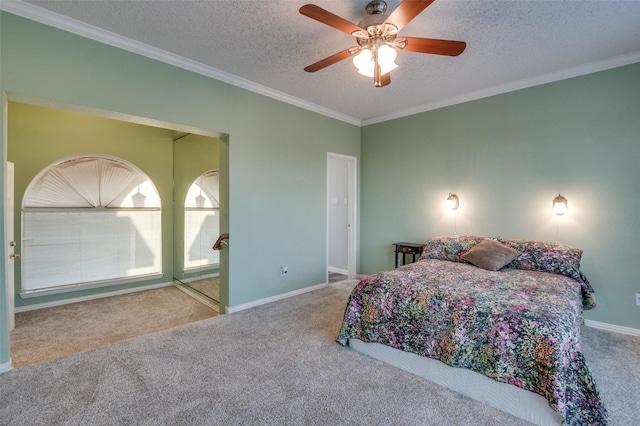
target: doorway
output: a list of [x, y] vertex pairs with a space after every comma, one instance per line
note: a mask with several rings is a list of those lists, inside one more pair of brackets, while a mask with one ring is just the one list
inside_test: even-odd
[[[157, 178], [165, 201], [163, 211], [163, 248], [161, 261], [166, 275], [144, 277], [150, 289], [173, 285], [172, 263], [175, 258], [184, 259], [184, 247], [172, 247], [173, 241], [171, 227], [176, 225], [172, 219], [173, 190], [175, 182], [185, 182], [186, 191], [196, 178], [205, 171], [204, 167], [215, 167], [222, 176], [227, 176], [228, 159], [218, 154], [218, 146], [211, 147], [222, 135], [216, 132], [105, 111], [94, 110], [86, 111], [81, 107], [70, 105], [57, 105], [53, 107], [40, 100], [21, 98], [20, 102], [8, 100], [5, 110], [7, 114], [4, 128], [8, 134], [4, 136], [10, 156], [6, 159], [16, 163], [15, 172], [16, 206], [11, 210], [9, 202], [14, 198], [6, 191], [5, 207], [10, 211], [5, 213], [5, 218], [15, 231], [15, 238], [10, 238], [4, 243], [10, 245], [10, 241], [16, 240], [15, 257], [22, 251], [24, 241], [22, 236], [20, 201], [30, 180], [42, 167], [50, 162], [47, 155], [56, 160], [76, 146], [81, 146], [79, 152], [109, 152], [114, 149], [142, 166]], [[105, 288], [90, 295], [70, 291], [72, 287], [56, 300], [43, 299], [49, 295], [36, 293], [28, 297], [21, 294], [24, 270], [18, 258], [15, 263], [15, 274], [11, 272], [12, 259], [5, 259], [5, 265], [8, 276], [15, 277], [15, 286], [7, 285], [7, 311], [14, 307], [18, 313], [30, 310], [67, 304], [78, 301], [135, 291], [144, 288], [127, 280], [123, 284], [128, 287], [108, 289], [113, 283], [87, 280], [88, 284], [84, 289]], [[208, 164], [195, 166], [192, 159], [189, 172], [196, 176], [174, 176], [173, 139], [186, 134], [191, 135], [183, 140], [184, 144], [192, 146], [196, 157], [207, 159], [214, 156], [221, 159], [222, 166]], [[48, 144], [59, 151], [51, 152], [35, 148], [53, 140], [57, 142]], [[205, 271], [196, 267], [192, 275], [203, 279]], [[226, 213], [227, 203], [223, 202], [217, 209], [216, 214]], [[186, 192], [178, 208], [184, 217]], [[221, 294], [228, 295], [226, 275]], [[180, 228], [184, 239], [184, 223], [180, 222]], [[14, 131], [22, 128], [29, 128], [30, 132]], [[202, 145], [208, 146], [206, 151], [198, 149]], [[217, 271], [209, 273], [218, 279]], [[11, 166], [4, 162], [9, 173]], [[228, 155], [228, 150], [224, 150], [222, 155]], [[31, 155], [34, 150], [40, 155]], [[7, 250], [8, 254], [15, 250]], [[228, 190], [223, 188], [226, 195]]]
[[[26, 311], [34, 312], [42, 308], [80, 308], [79, 302], [108, 301], [106, 296], [131, 297], [144, 297], [152, 292], [171, 293], [177, 309], [176, 316], [187, 318], [194, 312], [216, 313], [200, 301], [196, 301], [194, 310], [184, 299], [194, 302], [173, 285], [172, 263], [176, 259], [184, 259], [184, 250], [173, 246], [172, 228], [178, 226], [173, 220], [173, 189], [176, 182], [186, 182], [186, 189], [203, 170], [198, 164], [197, 174], [192, 164], [191, 172], [196, 176], [174, 176], [173, 139], [183, 134], [198, 134], [201, 139], [226, 141], [219, 155], [216, 148], [210, 148], [206, 151], [198, 151], [197, 156], [210, 159], [212, 149], [219, 158], [220, 164], [216, 166], [223, 181], [221, 188], [225, 195], [216, 213], [223, 217], [221, 225], [228, 229], [228, 189], [224, 187], [228, 182], [228, 136], [213, 131], [93, 109], [87, 110], [79, 106], [58, 104], [51, 106], [45, 101], [24, 97], [17, 100], [6, 99], [4, 106], [4, 148], [10, 155], [3, 163], [11, 176], [13, 168], [8, 159], [15, 163], [15, 179], [4, 182], [15, 188], [15, 197], [5, 187], [5, 218], [15, 233], [14, 239], [6, 231], [5, 252], [18, 257], [23, 247], [20, 204], [28, 184], [43, 166], [68, 154], [73, 147], [79, 146], [78, 153], [118, 151], [119, 155], [125, 155], [134, 163], [140, 163], [156, 177], [164, 198], [163, 233], [163, 252], [162, 263], [165, 277], [149, 277], [144, 286], [128, 281], [117, 287], [110, 288], [111, 283], [97, 281], [92, 294], [82, 294], [71, 290], [53, 301], [46, 295], [35, 294], [29, 299], [20, 295], [23, 282], [22, 259], [6, 258], [5, 265], [7, 275], [15, 280], [15, 286], [6, 281], [7, 311], [2, 310], [1, 322], [13, 320], [14, 309], [20, 319]], [[228, 254], [218, 264], [218, 271], [224, 271], [219, 288], [221, 303], [228, 304]], [[181, 211], [180, 218], [184, 217], [184, 196], [177, 207]], [[9, 360], [12, 348], [8, 345], [3, 351]], [[10, 363], [0, 363], [0, 372], [10, 367]], [[46, 330], [39, 328], [39, 335], [51, 336]], [[19, 321], [13, 336], [23, 323]], [[194, 275], [203, 275], [205, 271], [199, 270]], [[15, 131], [27, 127], [29, 132]], [[15, 198], [17, 206], [10, 207]], [[0, 331], [4, 343], [4, 329]], [[48, 150], [40, 149], [45, 143]], [[178, 228], [185, 229], [182, 221]], [[164, 303], [169, 299], [157, 298]], [[143, 288], [150, 292], [137, 292]], [[192, 140], [189, 145], [199, 145]], [[184, 140], [195, 139], [196, 135]], [[17, 242], [14, 248], [10, 242]], [[15, 264], [15, 274], [11, 268]]]
[[356, 231], [357, 227], [356, 218], [357, 159], [358, 158], [333, 153], [327, 153], [327, 269], [327, 283], [341, 280], [354, 278], [356, 273]]

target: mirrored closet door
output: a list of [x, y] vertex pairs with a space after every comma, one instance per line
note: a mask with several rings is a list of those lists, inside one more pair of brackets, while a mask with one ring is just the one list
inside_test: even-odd
[[174, 206], [173, 210], [174, 220], [174, 280], [182, 289], [218, 311], [219, 298], [219, 251], [211, 249], [220, 234], [219, 217], [219, 140], [216, 138], [187, 133], [175, 133], [174, 140]]

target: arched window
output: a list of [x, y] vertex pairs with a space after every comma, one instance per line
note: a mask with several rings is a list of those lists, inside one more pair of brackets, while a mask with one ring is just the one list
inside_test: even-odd
[[22, 290], [22, 294], [72, 290], [82, 286], [103, 285], [160, 275], [162, 270], [161, 247], [161, 206], [159, 194], [150, 178], [135, 166], [121, 159], [93, 154], [64, 159], [47, 167], [37, 175], [27, 188], [23, 201]]
[[185, 200], [185, 251], [184, 265], [185, 271], [196, 268], [213, 267], [219, 265], [219, 252], [211, 249], [219, 234], [219, 172], [215, 170], [210, 170], [199, 176], [191, 186]]

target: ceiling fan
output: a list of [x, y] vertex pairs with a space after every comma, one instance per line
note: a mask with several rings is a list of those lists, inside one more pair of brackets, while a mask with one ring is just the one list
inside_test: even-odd
[[388, 17], [384, 16], [388, 5], [383, 1], [371, 1], [366, 8], [368, 16], [356, 25], [344, 19], [313, 4], [304, 5], [298, 10], [301, 14], [325, 24], [355, 37], [358, 44], [319, 61], [304, 68], [308, 72], [315, 72], [352, 56], [359, 73], [374, 78], [374, 85], [379, 88], [390, 84], [390, 71], [398, 67], [395, 63], [398, 50], [412, 52], [454, 56], [460, 55], [466, 48], [466, 42], [412, 37], [398, 37], [398, 32], [435, 0], [404, 0]]

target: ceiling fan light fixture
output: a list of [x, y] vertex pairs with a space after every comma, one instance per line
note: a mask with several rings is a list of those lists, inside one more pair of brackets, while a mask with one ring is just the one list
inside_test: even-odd
[[381, 65], [381, 75], [383, 75], [398, 68], [398, 66], [396, 63], [392, 62], [391, 63], [383, 65]]
[[371, 67], [364, 69], [358, 69], [358, 73], [366, 77], [371, 77], [371, 79], [374, 75], [374, 68], [372, 65]]
[[[359, 73], [365, 76], [373, 78], [374, 76], [374, 64], [372, 51], [368, 48], [363, 48], [358, 54], [353, 57], [353, 62]], [[377, 53], [378, 59], [378, 63], [381, 69], [380, 74], [383, 75], [397, 68], [398, 66], [395, 62], [397, 55], [397, 53], [395, 49], [386, 45], [384, 45], [379, 48]]]
[[397, 52], [394, 48], [387, 45], [383, 45], [378, 48], [378, 64], [383, 68], [391, 65], [395, 65], [395, 61], [397, 57]]
[[398, 50], [421, 53], [451, 56], [458, 56], [466, 49], [466, 43], [461, 41], [435, 39], [412, 37], [397, 37], [398, 33], [435, 0], [403, 0], [389, 16], [385, 15], [387, 3], [383, 0], [370, 1], [366, 9], [368, 16], [356, 25], [318, 6], [311, 4], [304, 5], [299, 10], [301, 14], [356, 38], [357, 45], [334, 54], [304, 68], [308, 72], [316, 72], [338, 62], [351, 57], [359, 73], [374, 78], [374, 87], [383, 87], [389, 85], [391, 81], [389, 72], [398, 67], [395, 61]]
[[353, 57], [353, 62], [356, 67], [359, 71], [368, 69], [369, 68], [373, 69], [373, 64], [372, 51], [367, 48], [363, 48], [365, 49], [361, 49], [359, 53]]

